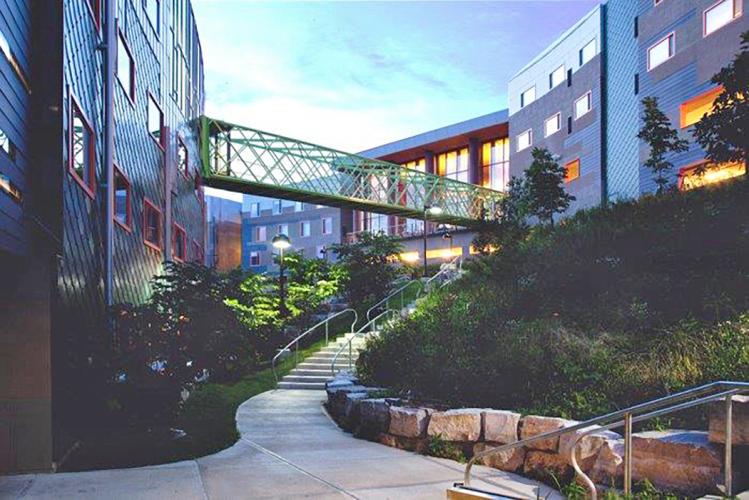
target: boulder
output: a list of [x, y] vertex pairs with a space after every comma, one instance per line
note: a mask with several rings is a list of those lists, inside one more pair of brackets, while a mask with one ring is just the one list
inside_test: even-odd
[[709, 493], [717, 493], [716, 485], [722, 481], [722, 455], [720, 447], [708, 441], [708, 432], [679, 430], [653, 431], [634, 434], [632, 438], [633, 450], [633, 479], [637, 481], [647, 479], [660, 489], [696, 496], [700, 496]]
[[[749, 396], [732, 396], [732, 443], [735, 445], [749, 445]], [[725, 433], [725, 420], [726, 414], [724, 401], [714, 403], [710, 406], [709, 425], [709, 441], [724, 444], [726, 440]]]
[[343, 428], [349, 430], [355, 429], [358, 421], [358, 403], [362, 400], [368, 397], [366, 393], [360, 392], [355, 393], [346, 393], [344, 405], [342, 414], [339, 417], [338, 421]]
[[[521, 440], [560, 429], [577, 423], [579, 422], [553, 417], [531, 416], [526, 416], [522, 418], [520, 436]], [[533, 450], [557, 452], [559, 447], [559, 437], [555, 437], [533, 442], [527, 445], [527, 448]]]
[[[519, 447], [504, 451], [491, 455], [479, 460], [479, 462], [487, 466], [504, 471], [510, 472], [514, 472], [523, 467], [526, 452], [524, 447]], [[506, 443], [490, 443], [483, 442], [474, 444], [473, 451], [474, 455], [482, 452], [487, 449], [491, 449]]]
[[523, 473], [529, 477], [546, 480], [554, 478], [562, 484], [573, 477], [573, 470], [568, 464], [566, 459], [557, 453], [544, 452], [544, 451], [531, 450], [526, 452], [525, 459], [523, 466]]
[[511, 443], [518, 440], [518, 428], [521, 416], [520, 414], [508, 411], [498, 410], [484, 410], [482, 413], [483, 440], [503, 444]]
[[[584, 472], [588, 472], [594, 465], [602, 446], [608, 441], [616, 441], [622, 437], [613, 431], [599, 430], [591, 434], [581, 437], [576, 444], [576, 453], [577, 463]], [[572, 432], [563, 435], [559, 437], [559, 454], [563, 456], [571, 466], [570, 456], [572, 445], [575, 439], [587, 432], [601, 427], [595, 426], [591, 426]]]
[[430, 416], [427, 433], [429, 437], [439, 436], [446, 441], [468, 441], [473, 442], [478, 441], [481, 434], [482, 409], [456, 409], [439, 412], [435, 412]]
[[420, 453], [424, 452], [426, 447], [424, 440], [416, 438], [406, 437], [383, 433], [378, 436], [378, 442], [384, 445], [408, 451], [414, 451]]
[[367, 389], [365, 386], [357, 385], [341, 385], [339, 386], [331, 387], [327, 389], [328, 397], [328, 409], [332, 416], [336, 419], [340, 418], [343, 415], [348, 394], [356, 393], [367, 394]]
[[624, 440], [605, 440], [602, 444], [593, 466], [586, 472], [594, 483], [604, 486], [611, 487], [620, 485], [623, 475]]
[[390, 422], [390, 417], [389, 406], [385, 399], [360, 399], [357, 405], [358, 411], [358, 420], [355, 435], [361, 437], [368, 439], [376, 439], [379, 434], [387, 432]]
[[425, 436], [429, 420], [429, 411], [423, 408], [405, 407], [390, 406], [390, 416], [389, 433], [394, 435], [412, 438], [420, 438]]

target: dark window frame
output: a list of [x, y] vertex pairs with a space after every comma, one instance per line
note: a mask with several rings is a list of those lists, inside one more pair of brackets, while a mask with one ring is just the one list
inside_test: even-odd
[[[173, 222], [172, 227], [172, 256], [173, 260], [180, 263], [184, 263], [188, 259], [187, 250], [187, 233], [184, 227], [176, 222]], [[182, 234], [182, 244], [178, 246], [178, 234]], [[178, 250], [181, 246], [182, 254], [180, 257]]]
[[[96, 139], [93, 127], [91, 123], [74, 94], [71, 92], [69, 96], [68, 137], [68, 172], [84, 191], [85, 194], [92, 199], [95, 199], [96, 176]], [[84, 128], [88, 131], [89, 139], [87, 146], [88, 150], [86, 154], [88, 161], [89, 179], [88, 183], [78, 173], [75, 168], [75, 158], [73, 146], [74, 142], [74, 129], [73, 125], [76, 112], [78, 116], [84, 124]]]
[[[130, 88], [125, 88], [125, 85], [119, 77], [119, 71], [117, 68], [117, 79], [131, 104], [134, 105], [136, 101], [136, 91], [137, 87], [136, 83], [137, 73], [137, 65], [128, 41], [122, 29], [118, 27], [118, 45], [120, 41], [129, 57], [130, 65]], [[119, 68], [119, 47], [116, 51], [117, 57], [117, 62], [116, 67]]]
[[[166, 151], [165, 124], [165, 117], [164, 112], [158, 101], [150, 90], [147, 91], [147, 130], [149, 135], [162, 151]], [[159, 112], [159, 138], [155, 137], [150, 129], [150, 114], [151, 110], [150, 107], [152, 103]]]
[[[115, 176], [115, 185], [111, 195], [114, 197], [113, 204], [115, 211], [113, 217], [116, 224], [128, 233], [133, 233], [132, 214], [132, 184], [130, 180], [119, 167], [117, 164], [113, 164]], [[117, 176], [124, 180], [127, 187], [125, 222], [123, 222], [117, 217], [116, 208], [116, 199], [115, 195], [117, 186], [116, 181]]]

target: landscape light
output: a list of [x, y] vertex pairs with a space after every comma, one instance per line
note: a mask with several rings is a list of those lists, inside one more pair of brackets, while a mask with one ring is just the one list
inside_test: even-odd
[[288, 249], [291, 245], [291, 241], [289, 237], [284, 234], [278, 234], [272, 238], [272, 246], [277, 249], [282, 250]]

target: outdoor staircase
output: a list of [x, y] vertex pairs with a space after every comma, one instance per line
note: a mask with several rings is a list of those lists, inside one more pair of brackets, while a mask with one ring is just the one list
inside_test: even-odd
[[[348, 343], [350, 339], [356, 335], [355, 333], [347, 333], [332, 341], [325, 346], [302, 361], [287, 375], [278, 382], [278, 389], [298, 389], [325, 390], [325, 382], [331, 378], [331, 364], [335, 355], [342, 346]], [[365, 342], [364, 337], [360, 336], [351, 340], [352, 346], [352, 365], [354, 365]], [[348, 352], [340, 354], [337, 361], [338, 365], [347, 365], [349, 360]]]

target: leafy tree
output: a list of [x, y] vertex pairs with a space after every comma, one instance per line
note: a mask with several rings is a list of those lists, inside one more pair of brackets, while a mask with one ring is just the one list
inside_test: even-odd
[[513, 176], [509, 182], [507, 191], [497, 207], [496, 220], [488, 222], [481, 228], [472, 243], [482, 253], [487, 253], [486, 249], [492, 247], [503, 247], [521, 240], [528, 230], [528, 226], [526, 221], [528, 213], [528, 199], [527, 186], [524, 179]]
[[392, 238], [380, 233], [374, 235], [364, 231], [355, 243], [335, 245], [330, 248], [336, 253], [342, 267], [346, 274], [346, 293], [349, 303], [356, 308], [363, 308], [374, 303], [384, 297], [389, 290], [393, 281], [403, 272], [395, 263], [397, 256], [402, 251], [402, 246]]
[[534, 148], [532, 152], [533, 161], [525, 173], [525, 181], [515, 186], [519, 193], [519, 200], [527, 200], [517, 206], [518, 212], [512, 216], [521, 217], [526, 210], [531, 215], [535, 215], [541, 222], [548, 222], [553, 228], [554, 222], [554, 214], [564, 212], [576, 198], [565, 191], [564, 186], [565, 169], [560, 166], [548, 149], [544, 148]]
[[741, 50], [729, 64], [712, 77], [712, 83], [720, 85], [723, 89], [714, 102], [712, 112], [703, 116], [696, 125], [693, 134], [696, 139], [706, 152], [709, 159], [714, 163], [737, 162], [749, 163], [749, 30], [742, 34]]
[[686, 151], [688, 147], [688, 141], [679, 138], [677, 133], [671, 126], [670, 120], [658, 107], [657, 97], [646, 97], [641, 100], [644, 107], [643, 125], [637, 136], [648, 144], [650, 149], [650, 155], [645, 164], [657, 177], [655, 181], [658, 186], [657, 191], [660, 195], [664, 191], [669, 181], [663, 175], [673, 168], [673, 164], [666, 159], [666, 154]]

